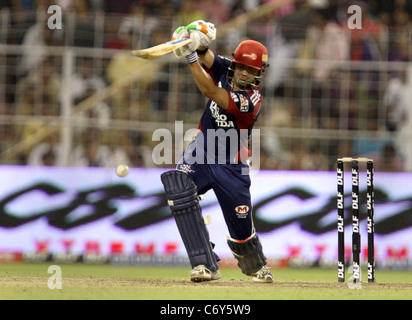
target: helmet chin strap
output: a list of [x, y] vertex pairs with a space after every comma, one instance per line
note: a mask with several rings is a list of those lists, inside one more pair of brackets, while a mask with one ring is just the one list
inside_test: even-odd
[[246, 80], [242, 80], [237, 77], [234, 76], [233, 78], [234, 78], [232, 82], [235, 85], [240, 89], [244, 90], [244, 89], [257, 87], [256, 80], [256, 75], [253, 82], [249, 82]]

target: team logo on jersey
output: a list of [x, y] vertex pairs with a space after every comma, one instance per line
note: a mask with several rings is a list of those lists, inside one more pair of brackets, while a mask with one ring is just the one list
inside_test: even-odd
[[239, 218], [246, 218], [248, 214], [249, 210], [249, 207], [246, 205], [240, 205], [235, 208], [236, 214], [238, 217]]
[[240, 96], [240, 111], [243, 112], [248, 112], [249, 110], [249, 102], [247, 98], [241, 95]]

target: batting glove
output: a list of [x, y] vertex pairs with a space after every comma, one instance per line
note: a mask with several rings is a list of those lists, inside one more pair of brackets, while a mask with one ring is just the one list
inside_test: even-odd
[[187, 31], [189, 32], [190, 36], [192, 36], [192, 34], [198, 34], [200, 39], [200, 46], [207, 48], [209, 47], [211, 42], [216, 39], [216, 29], [213, 23], [202, 20], [198, 20], [193, 22], [186, 26]]
[[[190, 35], [185, 26], [179, 26], [174, 32], [172, 36], [172, 40], [180, 39], [185, 38], [191, 38], [192, 42], [184, 46], [173, 51], [173, 52], [177, 58], [192, 56], [193, 58], [193, 53], [195, 53], [195, 51], [200, 45], [200, 39], [199, 35]], [[188, 62], [191, 63], [197, 61], [197, 54], [196, 56], [196, 60], [192, 62]]]

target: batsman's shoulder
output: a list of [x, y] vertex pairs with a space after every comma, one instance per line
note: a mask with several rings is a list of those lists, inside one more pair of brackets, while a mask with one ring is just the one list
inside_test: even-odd
[[231, 60], [226, 57], [222, 55], [220, 55], [216, 53], [215, 56], [216, 57], [219, 59], [220, 63], [228, 67], [230, 65], [231, 61]]
[[248, 96], [249, 94], [250, 99], [254, 106], [258, 105], [261, 102], [262, 98], [261, 94], [260, 94], [259, 90], [255, 89], [248, 91]]
[[208, 61], [209, 65], [204, 65], [214, 73], [217, 74], [226, 74], [228, 68], [231, 62], [231, 60], [230, 60], [225, 57], [218, 54], [210, 50], [208, 52], [210, 60]]

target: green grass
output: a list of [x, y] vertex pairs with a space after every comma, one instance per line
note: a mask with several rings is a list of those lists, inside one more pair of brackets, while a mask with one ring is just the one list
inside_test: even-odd
[[[271, 300], [285, 299], [310, 300], [321, 299], [326, 300], [343, 299], [382, 299], [386, 300], [401, 299], [412, 299], [412, 271], [385, 271], [377, 270], [376, 276], [377, 284], [363, 284], [360, 290], [349, 289], [347, 284], [338, 284], [336, 270], [315, 268], [309, 269], [292, 269], [288, 268], [272, 269], [276, 281], [272, 284], [255, 284], [238, 269], [228, 268], [221, 268], [222, 279], [208, 283], [191, 283], [188, 277], [190, 268], [186, 267], [113, 266], [109, 265], [61, 264], [62, 276], [62, 289], [48, 289], [49, 268], [50, 264], [28, 264], [0, 264], [0, 299], [17, 299], [21, 300], [38, 299], [80, 299], [107, 300], [123, 299], [146, 300], [184, 300], [188, 299], [213, 300]], [[362, 275], [364, 280], [367, 275]]]

